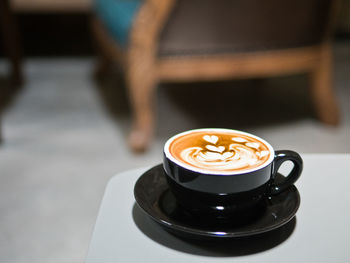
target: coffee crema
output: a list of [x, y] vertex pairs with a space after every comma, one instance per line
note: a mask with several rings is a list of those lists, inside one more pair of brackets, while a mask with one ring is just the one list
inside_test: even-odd
[[191, 167], [211, 172], [240, 172], [256, 168], [267, 162], [270, 158], [272, 153], [268, 146], [260, 140], [245, 133], [235, 132], [230, 130], [218, 129], [204, 129], [202, 130], [195, 130], [176, 137], [168, 146], [169, 152], [176, 160]]

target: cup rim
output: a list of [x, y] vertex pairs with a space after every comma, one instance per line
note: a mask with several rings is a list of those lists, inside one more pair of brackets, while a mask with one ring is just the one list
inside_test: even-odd
[[[255, 135], [245, 132], [237, 130], [232, 129], [220, 128], [201, 128], [199, 129], [194, 129], [188, 130], [184, 132], [179, 133], [173, 136], [167, 140], [164, 146], [163, 151], [167, 159], [168, 159], [177, 165], [188, 170], [198, 173], [202, 174], [213, 175], [239, 175], [253, 172], [262, 169], [271, 164], [274, 159], [274, 150], [272, 146], [265, 140]], [[270, 155], [268, 160], [260, 166], [242, 171], [211, 171], [191, 166], [185, 163], [180, 161], [171, 155], [169, 148], [170, 144], [177, 138], [190, 133], [195, 132], [200, 132], [205, 131], [211, 132], [215, 131], [222, 132], [231, 132], [249, 136], [260, 141], [265, 144], [270, 152]]]

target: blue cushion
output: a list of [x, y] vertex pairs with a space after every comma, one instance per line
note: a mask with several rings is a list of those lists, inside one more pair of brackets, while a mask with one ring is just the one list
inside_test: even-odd
[[142, 0], [95, 0], [95, 7], [96, 13], [112, 36], [121, 46], [125, 47], [128, 43], [128, 37], [129, 31], [132, 25], [133, 19], [141, 4]]

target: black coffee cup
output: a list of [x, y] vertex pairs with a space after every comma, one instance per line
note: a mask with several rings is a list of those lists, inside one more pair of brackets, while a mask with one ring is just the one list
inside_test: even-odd
[[[271, 145], [264, 140], [254, 135], [240, 131], [224, 129], [200, 129], [189, 131], [176, 135], [168, 140], [164, 147], [164, 154], [163, 165], [170, 190], [172, 192], [181, 208], [196, 216], [211, 219], [220, 219], [235, 218], [242, 221], [252, 218], [264, 209], [264, 202], [270, 196], [279, 194], [292, 185], [300, 176], [303, 166], [303, 161], [299, 154], [293, 151], [287, 150], [274, 151]], [[270, 155], [262, 164], [250, 169], [240, 169], [233, 171], [220, 171], [202, 169], [191, 165], [178, 159], [170, 152], [169, 148], [175, 140], [194, 134], [195, 133], [203, 134], [208, 133], [209, 138], [212, 134], [231, 133], [235, 136], [244, 136], [264, 145]], [[294, 165], [293, 169], [283, 179], [277, 182], [276, 177], [279, 167], [286, 161], [291, 161]], [[214, 146], [219, 149], [225, 146]], [[232, 151], [233, 155], [238, 153]]]

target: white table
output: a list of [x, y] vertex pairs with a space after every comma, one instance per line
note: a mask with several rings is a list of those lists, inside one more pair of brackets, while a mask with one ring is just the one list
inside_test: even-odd
[[291, 235], [283, 242], [267, 250], [242, 256], [224, 253], [220, 250], [209, 250], [197, 242], [192, 242], [180, 239], [170, 234], [161, 228], [142, 213], [135, 203], [133, 192], [134, 184], [138, 178], [147, 168], [128, 171], [114, 176], [108, 183], [98, 216], [85, 263], [152, 262], [182, 263], [187, 262], [278, 262], [319, 262], [350, 262], [350, 154], [342, 155], [329, 154], [325, 155], [314, 154], [310, 155], [306, 154], [302, 156], [304, 160], [304, 171], [296, 185], [301, 195], [301, 205], [297, 213], [295, 228]]

